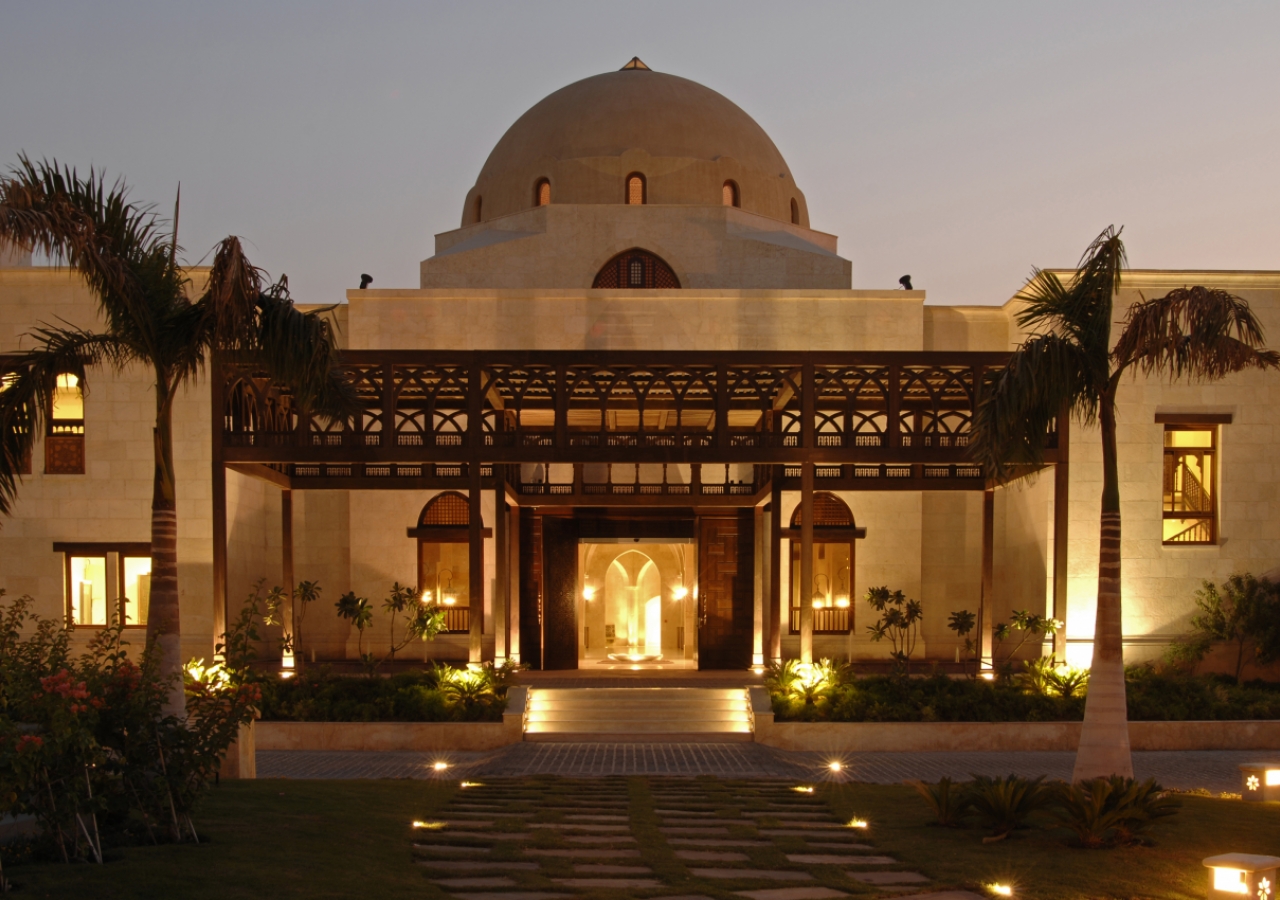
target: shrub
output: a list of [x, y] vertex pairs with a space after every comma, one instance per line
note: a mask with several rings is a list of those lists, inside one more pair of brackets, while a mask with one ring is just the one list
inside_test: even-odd
[[936, 784], [929, 784], [919, 781], [909, 782], [933, 812], [936, 824], [947, 827], [960, 827], [964, 817], [969, 811], [972, 805], [972, 797], [969, 785], [964, 783], [959, 784], [953, 783], [949, 777], [944, 777]]
[[1053, 814], [1059, 823], [1073, 832], [1079, 845], [1094, 848], [1119, 843], [1132, 843], [1158, 819], [1175, 814], [1182, 807], [1179, 801], [1167, 793], [1152, 779], [1143, 782], [1118, 776], [1109, 778], [1098, 778], [1071, 785], [1061, 783], [1055, 788]]
[[1053, 794], [1043, 783], [1043, 775], [1031, 780], [1012, 775], [1000, 779], [975, 775], [969, 791], [969, 803], [983, 825], [991, 830], [991, 836], [984, 839], [984, 843], [1002, 840], [1015, 829], [1024, 826], [1029, 817], [1049, 804]]
[[902, 591], [891, 591], [885, 586], [869, 588], [865, 596], [866, 601], [881, 617], [867, 628], [871, 638], [876, 643], [888, 636], [892, 647], [890, 655], [894, 661], [896, 670], [906, 674], [910, 674], [910, 661], [917, 643], [919, 623], [923, 616], [922, 605], [916, 600], [906, 598]]

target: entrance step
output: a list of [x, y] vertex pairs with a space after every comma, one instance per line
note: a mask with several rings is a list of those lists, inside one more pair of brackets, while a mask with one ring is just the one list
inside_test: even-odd
[[753, 740], [748, 696], [745, 688], [535, 688], [530, 692], [525, 734], [526, 741], [591, 742], [694, 742], [749, 741]]

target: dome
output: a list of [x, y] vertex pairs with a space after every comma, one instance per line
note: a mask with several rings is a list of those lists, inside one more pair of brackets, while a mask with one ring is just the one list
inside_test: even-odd
[[[549, 202], [556, 204], [626, 204], [632, 176], [643, 178], [640, 197], [645, 205], [735, 205], [751, 212], [808, 227], [807, 207], [781, 154], [766, 132], [744, 111], [721, 94], [685, 78], [653, 71], [635, 58], [623, 69], [590, 77], [564, 87], [535, 104], [510, 127], [491, 152], [467, 198], [462, 217], [464, 227]], [[630, 198], [637, 203], [634, 185]]]

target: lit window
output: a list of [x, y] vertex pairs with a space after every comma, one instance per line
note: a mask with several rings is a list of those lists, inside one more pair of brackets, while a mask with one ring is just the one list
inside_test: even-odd
[[644, 263], [642, 259], [638, 258], [634, 258], [630, 260], [628, 270], [628, 283], [630, 287], [642, 287], [644, 284]]
[[723, 186], [722, 191], [722, 205], [727, 206], [737, 207], [740, 205], [738, 189], [736, 184], [732, 181], [726, 181]]
[[799, 207], [797, 202], [793, 197], [790, 202], [791, 218], [792, 224], [800, 225], [800, 220]]
[[542, 206], [551, 205], [551, 188], [548, 180], [543, 179], [537, 184], [536, 195], [536, 206]]
[[1163, 541], [1167, 544], [1210, 544], [1216, 542], [1216, 428], [1185, 425], [1166, 425], [1164, 435], [1163, 480]]
[[627, 184], [627, 205], [641, 205], [645, 203], [645, 182], [643, 176], [638, 174], [634, 174], [628, 177]]
[[148, 619], [151, 573], [151, 557], [122, 557], [122, 610], [125, 624], [129, 626], [146, 626]]
[[46, 474], [83, 474], [85, 470], [84, 453], [84, 406], [82, 390], [78, 377], [70, 373], [57, 376], [46, 433]]
[[69, 615], [73, 625], [107, 625], [106, 557], [82, 557], [74, 556], [69, 558]]

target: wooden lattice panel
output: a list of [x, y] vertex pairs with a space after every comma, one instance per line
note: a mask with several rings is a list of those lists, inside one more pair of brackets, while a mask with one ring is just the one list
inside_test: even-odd
[[[816, 492], [813, 499], [815, 527], [852, 527], [855, 523], [849, 507], [840, 499], [832, 494], [825, 492]], [[791, 521], [791, 526], [796, 529], [802, 526], [802, 506], [797, 506]]]
[[440, 494], [427, 503], [420, 516], [419, 526], [469, 526], [469, 502], [465, 496], [457, 492], [449, 491]]

